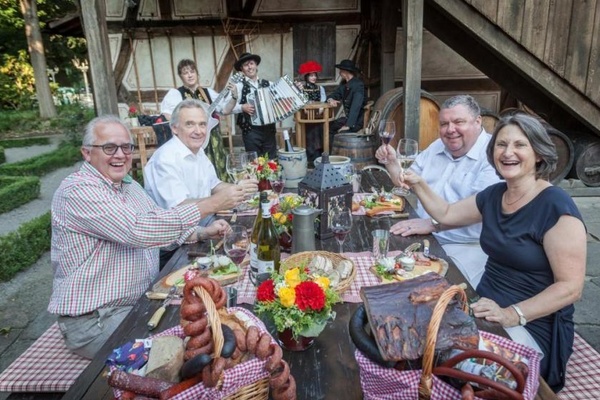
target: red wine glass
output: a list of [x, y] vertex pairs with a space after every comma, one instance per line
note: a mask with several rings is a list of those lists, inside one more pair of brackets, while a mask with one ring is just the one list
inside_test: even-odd
[[223, 247], [226, 254], [238, 268], [238, 270], [241, 270], [240, 265], [248, 252], [250, 245], [250, 237], [246, 227], [241, 225], [232, 225], [230, 230], [225, 234]]
[[[380, 121], [379, 128], [379, 135], [383, 144], [386, 145], [390, 143], [396, 132], [395, 121], [389, 121], [385, 120]], [[380, 162], [386, 165], [389, 160], [385, 159]]]
[[339, 254], [343, 253], [343, 244], [347, 235], [351, 231], [352, 225], [352, 217], [351, 210], [347, 208], [335, 208], [331, 215], [331, 221], [330, 226], [338, 243], [339, 247]]

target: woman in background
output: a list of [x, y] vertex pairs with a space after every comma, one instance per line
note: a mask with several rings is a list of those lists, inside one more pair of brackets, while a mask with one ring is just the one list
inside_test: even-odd
[[[298, 87], [307, 95], [309, 102], [326, 102], [326, 97], [325, 89], [321, 85], [317, 85], [318, 73], [322, 72], [322, 67], [317, 61], [307, 61], [299, 66], [299, 75], [303, 77], [303, 82], [299, 82]], [[322, 151], [322, 135], [323, 133], [322, 124], [308, 124], [306, 129], [307, 153], [307, 159], [309, 163], [313, 163], [315, 159], [321, 155]]]

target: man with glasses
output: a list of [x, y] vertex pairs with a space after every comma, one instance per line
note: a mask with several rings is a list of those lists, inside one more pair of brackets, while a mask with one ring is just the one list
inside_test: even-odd
[[[440, 138], [419, 154], [411, 168], [425, 180], [437, 194], [450, 203], [466, 198], [499, 181], [499, 177], [487, 160], [486, 147], [492, 136], [483, 129], [480, 107], [475, 99], [468, 95], [459, 95], [447, 99], [442, 105], [439, 112]], [[478, 285], [488, 257], [478, 244], [481, 231], [481, 223], [457, 229], [439, 224], [430, 217], [419, 202], [417, 209], [418, 218], [398, 222], [389, 229], [392, 233], [404, 236], [433, 234], [474, 288]], [[379, 160], [396, 160], [395, 150], [388, 144], [377, 149], [376, 156]], [[385, 165], [393, 179], [402, 173], [400, 163], [390, 162]]]
[[[51, 258], [54, 272], [53, 291], [48, 308], [49, 313], [58, 314], [58, 322], [68, 348], [75, 353], [91, 359], [121, 322], [158, 274], [158, 248], [171, 245], [180, 245], [186, 241], [199, 239], [198, 224], [203, 215], [213, 213], [222, 206], [234, 207], [244, 199], [243, 188], [238, 188], [201, 202], [193, 202], [168, 210], [159, 208], [139, 184], [128, 175], [132, 162], [132, 140], [130, 132], [118, 118], [113, 116], [102, 116], [91, 121], [86, 128], [81, 151], [84, 159], [81, 169], [65, 178], [54, 195], [51, 208], [52, 220]], [[216, 224], [206, 229], [202, 234], [219, 237], [227, 227]]]

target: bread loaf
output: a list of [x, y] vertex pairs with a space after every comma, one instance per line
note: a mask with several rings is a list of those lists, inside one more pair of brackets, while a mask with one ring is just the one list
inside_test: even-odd
[[182, 338], [174, 336], [165, 336], [153, 338], [146, 371], [146, 376], [173, 382], [180, 382], [180, 372], [184, 359], [184, 347]]

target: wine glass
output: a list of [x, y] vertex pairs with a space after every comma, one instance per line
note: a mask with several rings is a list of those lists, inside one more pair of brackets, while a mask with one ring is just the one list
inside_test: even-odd
[[226, 254], [236, 265], [241, 272], [240, 265], [248, 252], [250, 245], [250, 235], [249, 235], [246, 227], [241, 225], [231, 225], [230, 230], [225, 233], [223, 246]]
[[[388, 121], [384, 119], [380, 121], [379, 128], [379, 135], [383, 144], [385, 145], [389, 144], [391, 140], [394, 136], [396, 132], [395, 121]], [[387, 158], [380, 161], [383, 164], [387, 164], [388, 161]]]
[[278, 200], [284, 188], [284, 182], [283, 175], [281, 171], [276, 171], [271, 174], [268, 179], [271, 186], [271, 189], [277, 194]]
[[245, 178], [247, 173], [246, 168], [246, 158], [244, 153], [232, 153], [226, 155], [226, 169], [233, 181], [237, 184], [240, 180]]
[[352, 218], [351, 209], [344, 207], [339, 207], [334, 209], [331, 215], [331, 221], [330, 225], [332, 230], [339, 245], [339, 253], [341, 254], [343, 251], [343, 245], [346, 235], [350, 232], [352, 225]]
[[255, 151], [248, 151], [250, 152], [246, 152], [242, 153], [244, 158], [243, 163], [250, 177], [255, 177], [256, 175], [256, 169], [258, 165], [258, 153]]
[[[399, 160], [402, 171], [402, 175], [412, 165], [416, 158], [419, 151], [418, 144], [417, 140], [403, 138], [398, 142], [397, 153], [397, 159]], [[399, 187], [395, 187], [392, 192], [393, 193], [401, 196], [405, 196], [411, 193], [408, 189]]]

